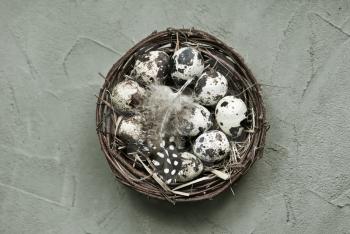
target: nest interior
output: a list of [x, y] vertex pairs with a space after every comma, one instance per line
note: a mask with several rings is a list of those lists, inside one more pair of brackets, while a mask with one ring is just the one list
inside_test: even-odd
[[[102, 149], [113, 173], [120, 182], [147, 196], [172, 202], [196, 201], [210, 199], [224, 191], [247, 171], [257, 159], [262, 156], [266, 132], [268, 128], [260, 87], [252, 73], [244, 63], [243, 59], [232, 48], [213, 36], [203, 31], [192, 29], [169, 29], [159, 32], [155, 32], [139, 42], [122, 56], [111, 68], [99, 93], [97, 103], [96, 116], [97, 132]], [[149, 159], [140, 155], [129, 156], [125, 151], [125, 143], [116, 136], [116, 128], [119, 115], [112, 107], [110, 97], [110, 92], [115, 85], [129, 75], [138, 56], [148, 51], [155, 50], [162, 50], [171, 55], [177, 47], [192, 46], [201, 52], [206, 66], [210, 66], [222, 73], [228, 80], [229, 88], [228, 95], [233, 95], [242, 99], [247, 105], [249, 112], [249, 126], [239, 140], [232, 144], [232, 151], [229, 157], [210, 167], [196, 179], [187, 183], [174, 185], [165, 185], [154, 173]]]

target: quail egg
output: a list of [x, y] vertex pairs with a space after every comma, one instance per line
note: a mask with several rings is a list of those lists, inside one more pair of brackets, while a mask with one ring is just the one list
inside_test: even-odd
[[199, 136], [197, 138], [194, 143], [193, 148], [193, 150], [194, 154], [204, 162], [210, 163], [215, 162], [221, 160], [227, 156], [229, 154], [230, 150], [230, 144], [225, 134], [222, 132], [218, 130], [210, 130], [212, 131], [205, 132]]
[[177, 175], [176, 181], [181, 182], [187, 182], [192, 180], [198, 176], [202, 173], [204, 167], [202, 161], [194, 155], [190, 153], [186, 152], [182, 152], [180, 155], [181, 165], [181, 167]]
[[135, 115], [130, 117], [126, 117], [122, 119], [117, 130], [117, 135], [126, 140], [130, 142], [139, 142], [144, 140], [145, 138], [145, 132], [143, 131], [143, 127], [142, 123], [144, 122], [144, 118], [139, 115]]
[[178, 133], [183, 136], [195, 136], [202, 132], [203, 132], [209, 129], [213, 125], [211, 117], [209, 110], [202, 106], [198, 104], [192, 104], [194, 105], [184, 106], [182, 109], [177, 115], [177, 119], [176, 125]]
[[121, 112], [134, 112], [134, 108], [141, 104], [144, 98], [146, 93], [144, 89], [136, 82], [132, 80], [124, 80], [116, 85], [113, 89], [111, 95], [111, 101], [115, 109]]
[[216, 107], [215, 114], [217, 122], [222, 131], [231, 136], [236, 137], [240, 136], [243, 130], [242, 123], [247, 117], [246, 115], [247, 111], [247, 107], [245, 103], [240, 99], [233, 96], [226, 96], [219, 101]]
[[147, 85], [155, 82], [159, 82], [165, 79], [170, 69], [170, 63], [169, 65], [170, 58], [168, 54], [162, 51], [150, 51], [144, 54], [143, 54], [136, 60], [134, 68], [131, 74], [140, 84]]
[[203, 58], [200, 52], [197, 50], [191, 47], [184, 47], [174, 52], [174, 53], [172, 57], [173, 62], [172, 75], [174, 77], [183, 80], [187, 80], [195, 77], [199, 77], [202, 73], [204, 69], [204, 63]]
[[226, 79], [222, 74], [218, 72], [213, 70], [209, 70], [209, 71], [204, 72], [197, 81], [194, 90], [193, 96], [195, 101], [205, 106], [211, 106], [216, 104], [220, 99], [224, 97], [228, 89], [228, 84]]

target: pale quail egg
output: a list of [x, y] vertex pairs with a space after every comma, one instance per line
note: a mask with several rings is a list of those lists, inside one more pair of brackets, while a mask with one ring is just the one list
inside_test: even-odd
[[132, 80], [124, 80], [116, 85], [113, 89], [111, 95], [111, 101], [115, 109], [121, 112], [134, 112], [134, 108], [141, 104], [144, 98], [146, 93], [144, 89], [136, 82]]
[[143, 130], [143, 124], [141, 124], [145, 121], [143, 117], [139, 115], [135, 115], [130, 117], [126, 117], [122, 119], [117, 130], [117, 135], [123, 139], [124, 139], [130, 142], [139, 142], [144, 140], [145, 138], [145, 133]]
[[199, 158], [192, 154], [187, 152], [180, 153], [181, 167], [176, 179], [179, 182], [187, 182], [192, 180], [198, 176], [202, 173], [204, 167], [203, 164]]
[[233, 96], [226, 96], [219, 101], [216, 107], [215, 114], [216, 120], [222, 131], [229, 135], [234, 137], [238, 137], [242, 133], [243, 129], [242, 125], [242, 121], [246, 120], [247, 108], [246, 104], [240, 99]]
[[177, 121], [176, 126], [178, 131], [180, 135], [185, 136], [195, 136], [202, 132], [203, 132], [209, 129], [213, 125], [211, 117], [209, 110], [202, 106], [198, 104], [192, 104], [194, 105], [184, 106], [182, 109], [177, 115]]
[[170, 69], [170, 58], [168, 54], [162, 51], [150, 51], [140, 56], [136, 61], [134, 68], [132, 72], [131, 71], [131, 76], [135, 78], [141, 84], [146, 85], [150, 84], [154, 82], [159, 82], [165, 79]]
[[196, 77], [199, 77], [202, 73], [204, 69], [204, 63], [203, 58], [200, 52], [195, 49], [191, 47], [183, 47], [173, 53], [172, 59], [173, 61], [172, 76], [179, 79], [186, 80]]
[[193, 96], [195, 101], [205, 106], [211, 106], [216, 104], [220, 99], [224, 97], [228, 89], [228, 84], [226, 79], [222, 74], [218, 72], [213, 70], [209, 70], [209, 71], [204, 72], [201, 76], [197, 81], [195, 86]]
[[193, 147], [193, 151], [195, 155], [203, 161], [206, 162], [210, 163], [215, 162], [221, 160], [227, 156], [229, 154], [230, 150], [230, 144], [226, 136], [223, 132], [216, 130], [210, 130], [212, 131], [205, 132], [199, 136], [197, 138], [194, 143]]

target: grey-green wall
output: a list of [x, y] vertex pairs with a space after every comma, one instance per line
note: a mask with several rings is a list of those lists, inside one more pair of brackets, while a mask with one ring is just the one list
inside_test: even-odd
[[[127, 233], [350, 233], [350, 57], [350, 1], [244, 1], [184, 1], [46, 0], [0, 0], [0, 233], [60, 233], [64, 234]], [[248, 65], [262, 84], [271, 128], [269, 132], [264, 156], [237, 185], [233, 186], [235, 196], [228, 192], [208, 202], [173, 206], [145, 198], [116, 183], [100, 150], [95, 131], [95, 96], [103, 80], [97, 76], [98, 72], [106, 73], [113, 63], [136, 42], [156, 29], [161, 30], [169, 26], [178, 27], [194, 27], [208, 31], [234, 47], [245, 59]]]

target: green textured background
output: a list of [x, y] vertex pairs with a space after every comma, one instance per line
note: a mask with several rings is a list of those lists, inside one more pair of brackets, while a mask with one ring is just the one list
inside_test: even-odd
[[[121, 233], [350, 233], [350, 104], [350, 1], [185, 1], [45, 0], [0, 0], [0, 233], [66, 233], [70, 234]], [[210, 32], [235, 48], [243, 57], [263, 86], [269, 121], [271, 125], [266, 144], [265, 155], [234, 188], [235, 196], [228, 192], [208, 202], [172, 205], [148, 199], [116, 183], [100, 150], [95, 130], [95, 96], [103, 81], [97, 76], [98, 72], [106, 73], [113, 63], [136, 42], [156, 29], [160, 30], [170, 27], [194, 27]]]

